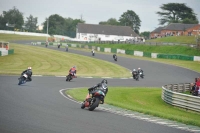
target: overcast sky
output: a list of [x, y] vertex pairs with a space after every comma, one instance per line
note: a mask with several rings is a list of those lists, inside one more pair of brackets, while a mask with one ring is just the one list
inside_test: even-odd
[[38, 17], [38, 25], [42, 25], [46, 18], [54, 14], [58, 14], [65, 18], [69, 17], [74, 19], [78, 19], [82, 18], [88, 24], [97, 24], [101, 21], [106, 21], [110, 18], [115, 18], [118, 20], [122, 14], [128, 10], [132, 10], [140, 17], [141, 23], [140, 32], [147, 31], [151, 31], [158, 27], [158, 19], [160, 18], [156, 13], [157, 11], [161, 11], [159, 7], [163, 4], [170, 3], [185, 3], [188, 7], [192, 8], [197, 15], [198, 20], [200, 21], [200, 0], [0, 0], [0, 15], [3, 11], [7, 11], [15, 6], [19, 11], [23, 13], [25, 18], [29, 16], [30, 14], [34, 17]]

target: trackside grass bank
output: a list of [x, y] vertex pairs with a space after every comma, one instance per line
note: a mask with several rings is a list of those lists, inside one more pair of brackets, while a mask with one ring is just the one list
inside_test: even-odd
[[194, 36], [167, 36], [169, 37], [164, 37], [155, 39], [145, 40], [148, 42], [160, 42], [173, 43], [188, 44], [196, 44], [196, 37]]
[[[159, 88], [153, 88], [133, 87], [135, 88], [127, 87], [109, 87], [109, 90], [107, 95], [105, 99], [105, 103], [130, 110], [140, 112], [146, 114], [163, 118], [176, 121], [187, 124], [192, 125], [199, 126], [200, 128], [200, 116], [199, 118], [200, 113], [198, 113], [191, 111], [187, 111], [183, 109], [176, 107], [174, 107], [164, 102], [161, 98], [161, 91], [163, 91]], [[64, 93], [71, 95], [74, 98], [79, 101], [83, 101], [85, 99], [86, 95], [88, 92], [87, 88], [83, 88], [79, 89], [74, 89], [68, 90]]]
[[127, 50], [142, 51], [145, 52], [154, 53], [171, 54], [178, 54], [183, 55], [196, 56], [200, 56], [200, 50], [196, 49], [191, 47], [178, 45], [173, 46], [157, 45], [159, 46], [152, 45], [136, 44], [96, 44], [88, 43], [90, 44], [85, 44], [89, 46], [94, 46], [98, 47], [107, 48], [122, 49]]
[[0, 33], [0, 41], [6, 41], [7, 42], [19, 40], [41, 40], [45, 41], [46, 39], [46, 37], [34, 36], [24, 35], [10, 34], [4, 34]]
[[118, 65], [105, 61], [80, 55], [63, 52], [58, 51], [35, 46], [27, 45], [11, 44], [10, 47], [15, 50], [15, 53], [11, 55], [5, 56], [1, 56], [0, 59], [0, 74], [10, 74], [12, 75], [17, 74], [17, 75], [21, 74], [22, 70], [27, 69], [28, 66], [32, 66], [34, 76], [35, 75], [58, 75], [65, 76], [68, 74], [68, 70], [73, 66], [75, 65], [77, 68], [77, 76], [83, 76], [104, 77], [130, 77], [130, 71]]

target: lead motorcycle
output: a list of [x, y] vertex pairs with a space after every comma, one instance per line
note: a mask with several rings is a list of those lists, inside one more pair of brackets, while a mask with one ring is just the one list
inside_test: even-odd
[[117, 56], [115, 56], [113, 57], [116, 62], [117, 60]]
[[25, 84], [27, 81], [28, 75], [25, 73], [23, 73], [20, 77], [21, 78], [18, 78], [19, 81], [18, 85]]
[[66, 81], [70, 81], [74, 78], [77, 78], [77, 76], [75, 76], [73, 72], [69, 72], [69, 73], [66, 77]]
[[139, 74], [141, 78], [144, 78], [144, 76], [143, 72], [140, 72]]
[[95, 108], [99, 106], [99, 104], [103, 104], [104, 99], [105, 95], [105, 94], [102, 90], [98, 89], [96, 90], [94, 90], [91, 95], [90, 97], [90, 94], [88, 94], [85, 101], [81, 104], [81, 108], [84, 109], [85, 107], [89, 107], [88, 108], [89, 111], [93, 111]]
[[92, 56], [95, 56], [95, 52], [93, 50], [92, 52]]

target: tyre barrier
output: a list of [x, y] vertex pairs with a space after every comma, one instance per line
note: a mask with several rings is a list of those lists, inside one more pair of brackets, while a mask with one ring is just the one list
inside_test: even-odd
[[182, 83], [178, 84], [171, 84], [162, 86], [162, 94], [161, 98], [167, 103], [172, 105], [175, 106], [183, 108], [187, 110], [192, 110], [198, 112], [200, 112], [200, 97], [181, 93], [182, 92], [186, 92], [184, 91], [190, 90], [190, 83]]

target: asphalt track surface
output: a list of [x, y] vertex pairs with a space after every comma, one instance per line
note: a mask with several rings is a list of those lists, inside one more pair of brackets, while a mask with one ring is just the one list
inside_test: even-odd
[[[70, 82], [66, 82], [64, 77], [45, 76], [39, 77], [33, 77], [33, 81], [19, 86], [18, 84], [17, 76], [0, 76], [0, 133], [134, 133], [187, 133], [192, 131], [175, 128], [146, 121], [115, 114], [97, 108], [93, 111], [84, 110], [80, 109], [80, 104], [72, 101], [64, 97], [60, 94], [60, 90], [81, 87], [89, 87], [101, 81], [101, 78], [79, 78], [75, 79]], [[122, 57], [118, 57], [118, 61], [114, 62], [111, 56], [98, 53], [97, 52], [95, 57], [92, 57], [90, 52], [80, 51], [69, 49], [70, 52], [109, 61], [130, 69], [140, 67], [144, 70], [145, 78], [135, 82], [133, 79], [108, 79], [109, 86], [139, 86], [160, 87], [166, 84], [174, 83], [193, 82], [194, 78], [198, 76], [199, 74], [190, 70], [165, 64], [139, 60]], [[48, 47], [63, 52], [64, 52], [64, 49], [58, 49], [55, 47]]]

